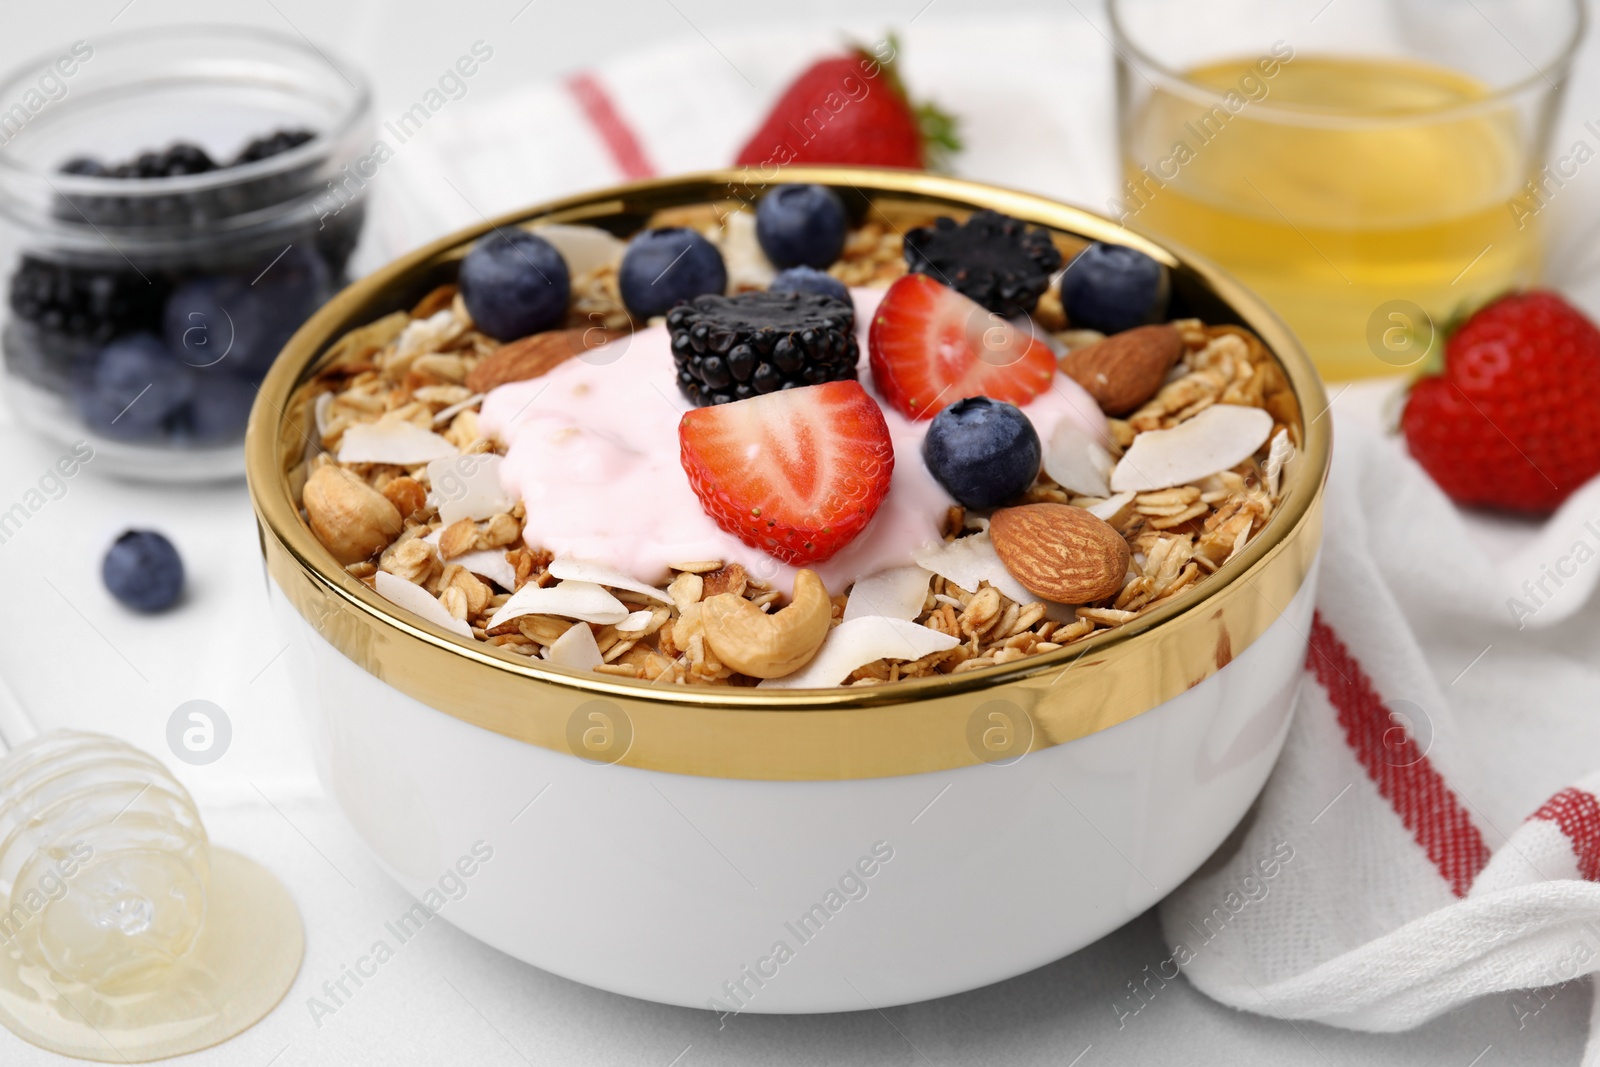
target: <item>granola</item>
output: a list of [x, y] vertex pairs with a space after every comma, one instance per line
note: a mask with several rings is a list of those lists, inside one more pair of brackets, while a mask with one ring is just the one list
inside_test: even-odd
[[[633, 325], [617, 291], [614, 268], [600, 268], [574, 278], [572, 311], [564, 329], [503, 344], [476, 328], [455, 286], [436, 288], [407, 313], [392, 314], [345, 336], [299, 399], [314, 413], [315, 437], [295, 478], [309, 525], [351, 575], [375, 588], [379, 571], [422, 589], [477, 640], [514, 654], [566, 664], [574, 626], [590, 630], [579, 661], [600, 674], [658, 684], [753, 685], [759, 680], [727, 666], [707, 630], [707, 604], [738, 597], [768, 615], [783, 610], [784, 594], [735, 560], [679, 560], [658, 588], [618, 579], [596, 583], [620, 609], [579, 618], [551, 610], [506, 615], [504, 608], [526, 590], [553, 590], [561, 581], [553, 554], [524, 542], [525, 508], [514, 501], [488, 517], [444, 518], [440, 478], [468, 478], [473, 458], [504, 455], [505, 446], [481, 434], [477, 418], [486, 392], [512, 374], [537, 375], [589, 346], [579, 334], [597, 327], [603, 339]], [[1180, 426], [1217, 403], [1259, 408], [1272, 416], [1271, 444], [1231, 467], [1193, 482], [1152, 491], [1091, 495], [1066, 489], [1042, 470], [1023, 502], [1067, 504], [1090, 511], [1110, 524], [1128, 545], [1130, 562], [1118, 593], [1094, 604], [1062, 606], [1030, 597], [1015, 584], [977, 580], [970, 589], [934, 573], [911, 623], [940, 634], [949, 646], [911, 660], [882, 658], [854, 668], [842, 684], [858, 686], [981, 669], [1060, 649], [1153, 611], [1203, 582], [1258, 535], [1283, 501], [1282, 463], [1300, 442], [1296, 408], [1282, 371], [1262, 344], [1241, 327], [1175, 320], [1183, 352], [1157, 393], [1125, 418], [1109, 420], [1113, 459], [1143, 433]], [[884, 287], [906, 271], [900, 232], [875, 221], [852, 230], [831, 275], [853, 286]], [[404, 462], [340, 461], [341, 446], [353, 432], [393, 434], [398, 426], [419, 449]], [[1069, 327], [1051, 290], [1037, 312], [1065, 352], [1097, 341], [1101, 335]], [[987, 520], [955, 505], [942, 524], [945, 544], [988, 537]], [[831, 628], [844, 624], [851, 588], [833, 589]]]

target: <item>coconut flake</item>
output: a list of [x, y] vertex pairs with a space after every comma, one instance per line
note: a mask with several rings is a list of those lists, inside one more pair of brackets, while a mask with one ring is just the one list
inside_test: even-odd
[[959, 642], [957, 638], [907, 620], [873, 615], [865, 615], [841, 623], [831, 630], [816, 654], [806, 666], [786, 677], [761, 681], [759, 687], [786, 688], [822, 688], [839, 685], [857, 668], [880, 659], [913, 660], [954, 647]]
[[578, 581], [562, 581], [551, 587], [540, 587], [530, 584], [514, 594], [487, 622], [485, 629], [493, 629], [520, 616], [534, 614], [550, 615], [603, 624], [614, 624], [625, 620], [630, 613], [624, 605], [599, 585]]
[[1072, 419], [1062, 419], [1056, 426], [1043, 453], [1042, 468], [1058, 485], [1077, 495], [1107, 497], [1111, 495], [1108, 479], [1116, 464], [1110, 453]]
[[726, 268], [728, 293], [733, 293], [745, 289], [766, 289], [776, 277], [776, 268], [766, 257], [757, 237], [755, 211], [742, 209], [724, 217], [720, 228], [709, 235], [719, 247]]
[[1233, 404], [1215, 404], [1176, 427], [1140, 433], [1112, 473], [1110, 488], [1117, 492], [1158, 490], [1186, 484], [1232, 468], [1250, 457], [1267, 439], [1275, 420], [1263, 409]]
[[427, 472], [431, 488], [429, 503], [437, 508], [442, 522], [447, 526], [464, 518], [483, 520], [510, 509], [516, 501], [503, 486], [500, 474], [502, 457], [489, 453], [475, 453], [468, 455], [457, 455], [427, 463]]
[[439, 351], [441, 347], [464, 331], [464, 324], [456, 318], [452, 309], [447, 307], [424, 319], [415, 319], [409, 322], [398, 336], [393, 361], [402, 367], [418, 356]]
[[985, 532], [964, 537], [948, 543], [940, 542], [923, 546], [913, 553], [914, 561], [920, 566], [952, 582], [967, 592], [976, 592], [982, 582], [986, 581], [1004, 595], [1022, 605], [1040, 601], [1016, 580], [1004, 566], [994, 549], [989, 534]]
[[916, 618], [925, 604], [931, 573], [918, 565], [882, 571], [857, 581], [851, 589], [841, 619], [846, 622], [859, 617], [878, 616], [909, 620]]
[[635, 633], [643, 631], [654, 617], [654, 612], [647, 610], [633, 611], [621, 622], [614, 624], [616, 631], [623, 633]]
[[590, 670], [604, 662], [592, 630], [586, 622], [576, 622], [545, 650], [544, 658], [553, 664], [577, 670]]
[[1135, 493], [1128, 491], [1111, 496], [1097, 504], [1085, 508], [1087, 511], [1106, 522], [1114, 525], [1124, 514], [1134, 499]]
[[673, 603], [671, 597], [663, 590], [637, 580], [631, 576], [602, 562], [565, 557], [558, 557], [550, 563], [548, 570], [555, 578], [572, 580], [636, 592], [665, 604]]
[[443, 437], [405, 420], [391, 419], [379, 422], [351, 425], [341, 437], [337, 460], [342, 463], [378, 463], [405, 466], [415, 466], [458, 454], [456, 447]]
[[[470, 551], [454, 557], [445, 562], [460, 565], [470, 572], [493, 582], [506, 592], [515, 590], [516, 580], [515, 569], [507, 558], [504, 549], [487, 549]], [[444, 531], [442, 526], [422, 539], [437, 548]]]
[[1269, 493], [1273, 498], [1278, 497], [1282, 472], [1294, 453], [1294, 447], [1289, 441], [1286, 429], [1281, 429], [1273, 436], [1269, 449], [1264, 471]]
[[334, 394], [329, 390], [318, 395], [314, 402], [313, 411], [315, 425], [320, 439], [325, 440], [331, 423], [330, 414], [334, 399]]
[[439, 411], [433, 418], [433, 426], [446, 425], [453, 420], [455, 416], [461, 412], [478, 404], [486, 397], [486, 393], [476, 393]]
[[531, 231], [551, 244], [562, 257], [573, 277], [620, 261], [626, 246], [621, 240], [608, 232], [597, 227], [560, 224], [547, 224], [533, 227]]
[[454, 618], [444, 606], [424, 589], [387, 571], [378, 570], [375, 575], [375, 590], [385, 599], [431, 623], [469, 639], [475, 637], [466, 622]]

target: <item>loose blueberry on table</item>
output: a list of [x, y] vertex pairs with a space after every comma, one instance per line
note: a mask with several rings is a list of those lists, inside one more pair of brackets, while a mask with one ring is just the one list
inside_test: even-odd
[[154, 613], [166, 610], [178, 601], [184, 587], [185, 573], [181, 558], [172, 543], [160, 533], [148, 530], [129, 530], [120, 535], [109, 548], [102, 562], [102, 580], [113, 596], [126, 607], [142, 613]]

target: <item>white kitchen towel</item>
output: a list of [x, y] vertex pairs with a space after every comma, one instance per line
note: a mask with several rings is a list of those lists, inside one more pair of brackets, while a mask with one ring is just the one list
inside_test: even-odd
[[[1519, 990], [1562, 984], [1600, 969], [1600, 784], [1594, 605], [1548, 599], [1530, 615], [1514, 605], [1509, 576], [1477, 546], [1462, 517], [1393, 442], [1341, 424], [1326, 505], [1327, 527], [1316, 617], [1308, 636], [1307, 672], [1284, 753], [1250, 818], [1204, 869], [1160, 905], [1163, 929], [1173, 951], [1160, 978], [1183, 973], [1201, 990], [1229, 1005], [1266, 1014], [1367, 1030], [1407, 1029], [1480, 995], [1499, 994], [1521, 1022], [1535, 1019], [1542, 1000]], [[1565, 557], [1577, 578], [1600, 563], [1600, 535], [1556, 545], [1531, 575], [1536, 582]], [[1549, 526], [1561, 530], [1581, 513], [1600, 521], [1600, 497], [1592, 484]], [[1138, 1012], [1143, 995], [1132, 990], [1118, 1010]], [[1600, 1062], [1593, 1036], [1586, 1063]]]
[[[1335, 395], [1336, 452], [1326, 511], [1326, 544], [1316, 622], [1308, 636], [1307, 674], [1282, 760], [1249, 818], [1205, 868], [1160, 906], [1172, 954], [1145, 982], [1183, 975], [1218, 1001], [1263, 1014], [1377, 1031], [1411, 1027], [1471, 998], [1496, 994], [1523, 1025], [1537, 1025], [1541, 988], [1600, 969], [1600, 609], [1589, 595], [1600, 576], [1600, 485], [1591, 485], [1544, 526], [1459, 513], [1389, 437], [1362, 420], [1369, 406]], [[779, 89], [812, 57], [837, 45], [845, 33], [728, 33], [711, 29], [515, 95], [465, 105], [396, 155], [386, 174], [410, 244], [527, 203], [622, 181], [727, 164]], [[899, 26], [905, 75], [914, 92], [963, 117], [967, 145], [956, 172], [1103, 208], [1117, 184], [1112, 53], [1093, 6], [1054, 18]], [[1572, 183], [1552, 205], [1555, 263], [1583, 264], [1600, 209], [1600, 179]], [[1552, 279], [1599, 311], [1593, 276]], [[1554, 139], [1566, 146], [1585, 118], [1577, 104]], [[1581, 105], [1598, 70], [1587, 61], [1571, 97]], [[1146, 999], [1131, 985], [1117, 1013], [1138, 1012]], [[872, 43], [884, 28], [865, 26], [848, 35]], [[1600, 1066], [1600, 1044], [1592, 1038], [1586, 1063]]]

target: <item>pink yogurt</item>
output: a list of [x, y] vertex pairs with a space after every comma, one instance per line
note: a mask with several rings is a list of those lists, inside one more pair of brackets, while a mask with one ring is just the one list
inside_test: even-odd
[[[559, 555], [601, 561], [649, 584], [665, 580], [671, 563], [704, 560], [739, 562], [753, 575], [787, 590], [797, 568], [782, 563], [722, 530], [702, 509], [679, 462], [678, 425], [688, 405], [678, 390], [667, 329], [658, 324], [562, 364], [541, 378], [499, 386], [487, 395], [480, 414], [483, 431], [509, 446], [500, 471], [505, 488], [526, 504], [525, 541]], [[872, 386], [867, 353], [867, 330], [883, 289], [855, 289], [862, 383], [883, 409], [897, 458], [889, 494], [864, 532], [829, 560], [812, 565], [831, 592], [842, 592], [858, 578], [911, 563], [914, 550], [939, 537], [940, 524], [953, 500], [926, 470], [920, 451], [928, 421], [912, 423], [882, 401]], [[1051, 389], [1023, 409], [1046, 443], [1061, 419], [1071, 419], [1097, 440], [1106, 435], [1105, 419], [1089, 394], [1058, 372]]]

